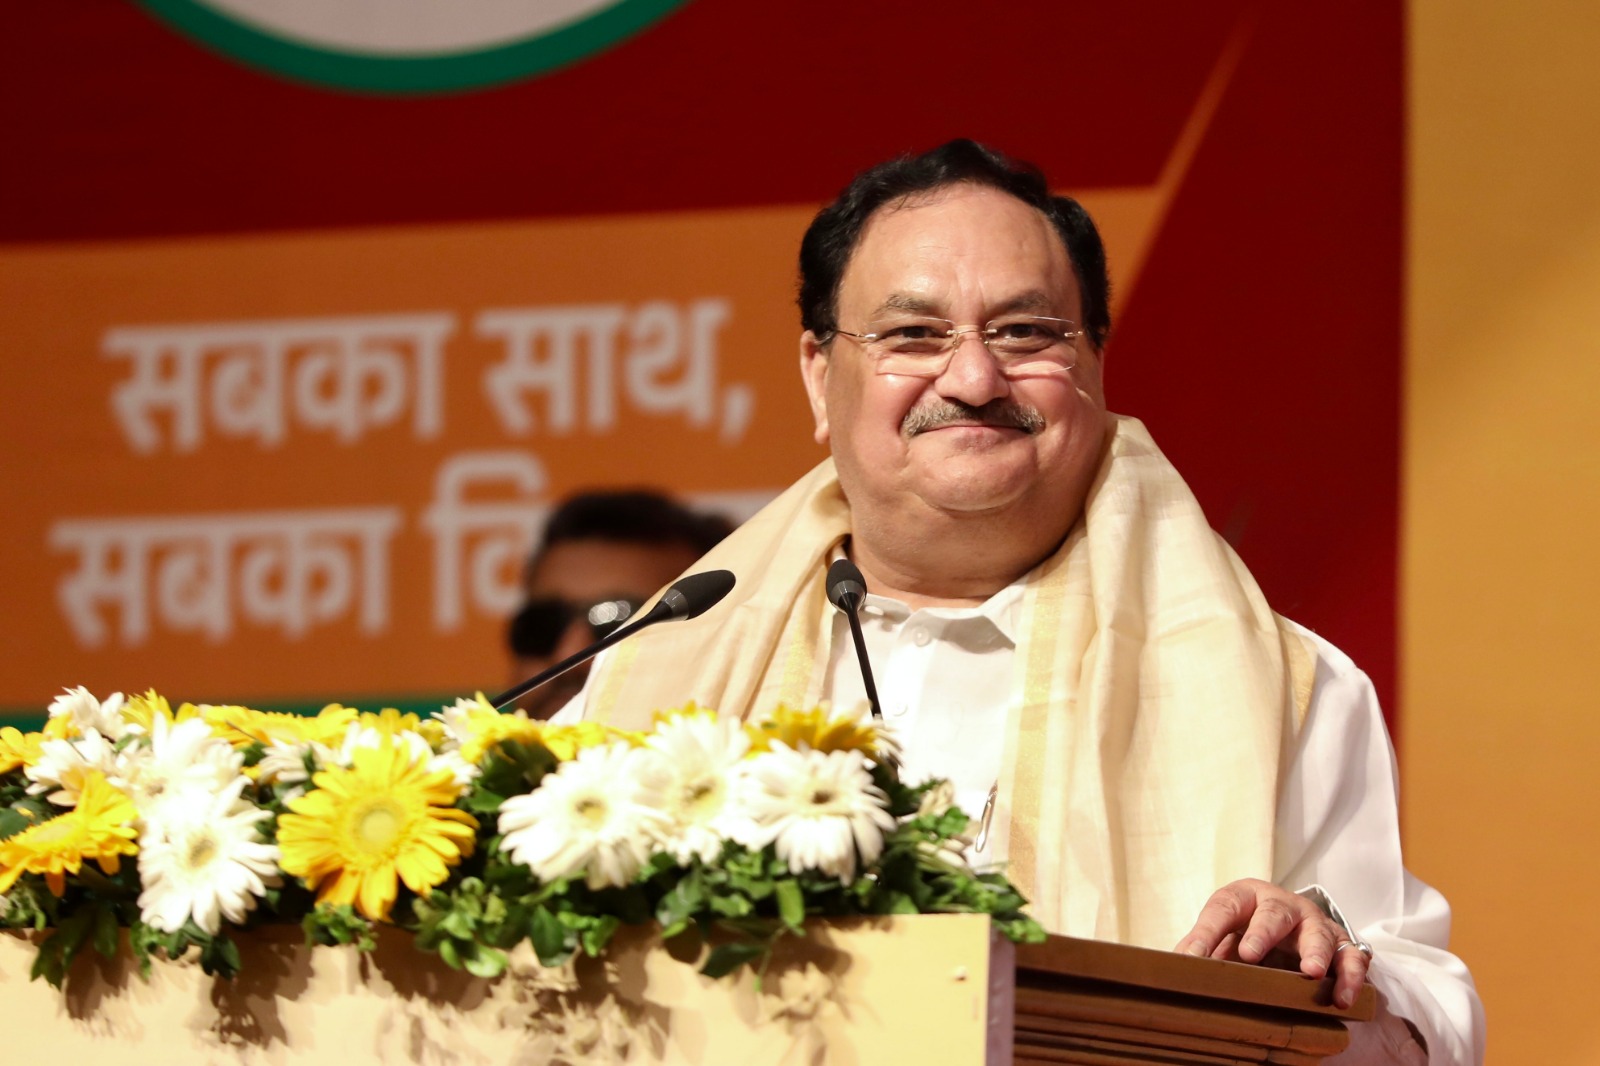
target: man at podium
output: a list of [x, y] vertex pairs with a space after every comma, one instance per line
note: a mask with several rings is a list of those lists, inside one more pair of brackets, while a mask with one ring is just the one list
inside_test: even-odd
[[1336, 972], [1335, 1001], [1346, 1005], [1369, 978], [1381, 994], [1377, 1019], [1356, 1025], [1342, 1062], [1468, 1063], [1482, 1061], [1483, 1014], [1466, 967], [1446, 950], [1449, 905], [1402, 867], [1392, 753], [1370, 682], [1336, 647], [1275, 613], [1139, 421], [1107, 412], [1101, 355], [1111, 325], [1104, 251], [1093, 223], [1075, 200], [1052, 196], [1039, 173], [967, 140], [868, 169], [814, 220], [801, 245], [800, 366], [819, 440], [832, 456], [708, 554], [695, 569], [728, 568], [739, 581], [728, 602], [693, 622], [650, 630], [608, 652], [563, 715], [642, 727], [654, 709], [693, 701], [742, 717], [777, 705], [866, 701], [851, 640], [823, 585], [831, 561], [848, 556], [867, 579], [863, 626], [886, 720], [902, 743], [907, 778], [948, 777], [978, 825], [975, 862], [1002, 862], [1049, 931], [1258, 963], [1280, 952], [1313, 977]]

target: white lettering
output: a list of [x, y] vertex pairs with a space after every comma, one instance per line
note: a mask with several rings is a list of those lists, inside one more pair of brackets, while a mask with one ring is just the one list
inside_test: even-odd
[[[555, 435], [567, 435], [581, 428], [598, 434], [613, 431], [619, 420], [619, 395], [633, 410], [652, 415], [679, 415], [690, 428], [707, 428], [716, 420], [719, 335], [732, 314], [730, 301], [711, 297], [682, 304], [655, 300], [631, 309], [615, 304], [488, 310], [474, 321], [477, 334], [499, 341], [504, 355], [483, 373], [483, 391], [506, 433], [525, 437], [540, 427]], [[723, 400], [722, 439], [737, 442], [748, 423], [753, 399], [746, 386], [734, 385]], [[543, 419], [535, 416], [534, 397], [543, 398]]]
[[455, 317], [445, 312], [117, 328], [107, 331], [102, 348], [104, 356], [131, 360], [131, 374], [113, 390], [112, 409], [133, 449], [145, 455], [159, 449], [163, 441], [157, 414], [167, 413], [173, 450], [192, 452], [201, 442], [206, 421], [221, 436], [253, 439], [266, 448], [282, 444], [288, 424], [331, 433], [344, 444], [357, 441], [373, 429], [398, 423], [410, 404], [412, 434], [421, 440], [437, 437], [442, 429], [441, 363], [444, 343], [455, 327]]
[[402, 521], [396, 508], [354, 508], [149, 518], [78, 519], [55, 522], [48, 535], [51, 548], [76, 554], [77, 566], [58, 585], [58, 601], [78, 641], [86, 647], [102, 647], [113, 633], [106, 610], [117, 618], [120, 643], [136, 647], [148, 640], [154, 621], [172, 632], [197, 632], [218, 643], [234, 633], [236, 612], [246, 620], [276, 629], [290, 639], [299, 639], [311, 628], [339, 620], [354, 611], [362, 633], [381, 633], [388, 624], [389, 542]]
[[[519, 566], [547, 512], [538, 495], [548, 487], [544, 468], [536, 458], [521, 451], [462, 453], [442, 463], [436, 476], [434, 498], [421, 521], [434, 540], [434, 621], [437, 629], [450, 632], [462, 626], [467, 598], [475, 610], [500, 619], [510, 614], [520, 599]], [[481, 494], [484, 485], [500, 488], [498, 495], [485, 499]], [[505, 498], [507, 484], [514, 497]], [[463, 567], [468, 574], [463, 590]]]

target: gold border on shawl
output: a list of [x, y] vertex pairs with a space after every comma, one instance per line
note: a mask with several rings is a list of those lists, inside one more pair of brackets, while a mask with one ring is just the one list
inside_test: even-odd
[[1047, 563], [1039, 581], [1029, 582], [1019, 632], [1021, 646], [1015, 660], [1014, 690], [1021, 696], [1010, 717], [997, 814], [1004, 813], [1006, 830], [996, 847], [1007, 856], [1007, 874], [1038, 911], [1042, 900], [1053, 911], [1057, 894], [1058, 847], [1043, 839], [1041, 821], [1049, 785], [1046, 772], [1052, 756], [1061, 757], [1061, 737], [1052, 736], [1051, 698], [1057, 672], [1054, 666], [1062, 631], [1067, 551], [1061, 551]]
[[586, 718], [595, 717], [603, 724], [610, 724], [619, 698], [621, 688], [638, 653], [640, 645], [636, 639], [614, 648], [608, 664], [608, 668], [603, 674], [603, 683], [593, 699], [593, 714], [585, 713]]
[[[830, 606], [826, 602], [820, 567], [816, 579], [806, 584], [801, 594], [803, 600], [812, 600], [812, 606], [808, 611], [803, 605], [791, 612], [788, 631], [779, 643], [784, 650], [778, 684], [777, 702], [801, 709], [811, 698], [814, 678], [818, 678], [827, 666], [826, 657], [831, 650], [831, 641], [827, 639]], [[764, 713], [772, 708], [763, 707]]]

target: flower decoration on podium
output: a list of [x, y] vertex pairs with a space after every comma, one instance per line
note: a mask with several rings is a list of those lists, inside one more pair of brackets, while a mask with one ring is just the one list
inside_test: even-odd
[[810, 917], [940, 912], [985, 912], [1013, 940], [1043, 939], [1017, 891], [998, 871], [975, 871], [966, 860], [968, 820], [943, 782], [902, 782], [892, 734], [862, 712], [778, 707], [764, 720], [745, 723], [694, 705], [657, 713], [651, 730], [633, 734], [590, 723], [555, 725], [495, 711], [480, 694], [428, 717], [331, 705], [312, 717], [169, 701], [154, 693], [100, 700], [79, 687], [54, 700], [42, 733], [0, 728], [0, 927], [46, 931], [32, 974], [61, 985], [80, 950], [120, 951], [121, 931], [146, 973], [154, 958], [195, 952], [206, 971], [231, 977], [241, 963], [234, 937], [264, 923], [299, 922], [311, 943], [372, 945], [375, 922], [397, 925], [454, 967], [492, 978], [524, 940], [550, 966], [583, 952], [597, 956], [620, 925], [658, 923], [664, 938], [703, 937], [702, 971], [715, 977], [763, 960], [776, 936], [799, 934]]

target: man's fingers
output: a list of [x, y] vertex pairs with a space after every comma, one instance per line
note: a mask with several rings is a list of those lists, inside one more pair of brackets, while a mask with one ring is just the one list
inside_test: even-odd
[[1336, 975], [1333, 996], [1335, 1005], [1342, 1009], [1350, 1007], [1365, 982], [1370, 960], [1362, 951], [1352, 945], [1336, 951], [1332, 967]]
[[1300, 961], [1300, 971], [1307, 976], [1315, 978], [1324, 977], [1333, 962], [1338, 945], [1346, 940], [1343, 930], [1317, 910], [1315, 917], [1307, 920], [1301, 925], [1298, 935], [1297, 951]]
[[1232, 959], [1254, 964], [1262, 962], [1275, 948], [1299, 960], [1299, 970], [1310, 978], [1334, 977], [1333, 1002], [1342, 1009], [1350, 1007], [1365, 982], [1370, 959], [1352, 944], [1339, 951], [1340, 945], [1349, 943], [1343, 930], [1310, 900], [1266, 882], [1242, 879], [1217, 890], [1205, 904], [1193, 928], [1176, 944], [1175, 951], [1193, 956]]
[[1211, 956], [1228, 934], [1242, 931], [1254, 912], [1256, 894], [1250, 887], [1251, 882], [1233, 882], [1215, 891], [1202, 909], [1193, 928], [1179, 941], [1174, 950], [1180, 953], [1201, 957]]
[[1237, 948], [1240, 936], [1236, 933], [1227, 933], [1211, 952], [1209, 957], [1227, 961], [1233, 961], [1237, 959]]
[[[1240, 938], [1239, 955], [1242, 960], [1253, 963], [1259, 962], [1272, 950], [1298, 929], [1302, 932], [1296, 947], [1303, 959], [1306, 952], [1305, 934], [1308, 927], [1313, 916], [1320, 917], [1320, 912], [1308, 901], [1284, 891], [1259, 900], [1247, 927]], [[1332, 948], [1331, 940], [1323, 953], [1323, 966]]]

